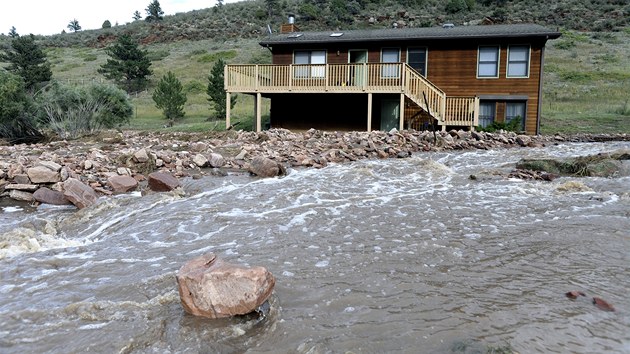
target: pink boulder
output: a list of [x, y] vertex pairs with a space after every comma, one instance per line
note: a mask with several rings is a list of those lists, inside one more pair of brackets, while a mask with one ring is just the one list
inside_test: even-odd
[[176, 276], [181, 301], [185, 311], [193, 315], [211, 318], [221, 318], [247, 314], [252, 312], [270, 298], [275, 284], [275, 279], [271, 273], [263, 267], [254, 267], [250, 268], [232, 264], [219, 259], [213, 254], [207, 254], [193, 259], [180, 268]]
[[80, 181], [76, 179], [72, 178], [68, 178], [64, 183], [63, 181], [64, 196], [80, 209], [91, 206], [96, 203], [97, 196], [93, 189]]
[[47, 204], [56, 205], [67, 205], [72, 203], [66, 198], [62, 192], [52, 190], [46, 187], [41, 187], [34, 192], [33, 197], [38, 202]]
[[116, 193], [126, 193], [132, 191], [136, 189], [138, 185], [138, 181], [134, 178], [130, 176], [126, 175], [119, 175], [108, 178], [107, 183], [112, 189]]
[[154, 172], [148, 175], [148, 184], [149, 188], [154, 191], [159, 192], [163, 192], [170, 191], [176, 188], [180, 185], [179, 180], [175, 177], [168, 173], [158, 172]]

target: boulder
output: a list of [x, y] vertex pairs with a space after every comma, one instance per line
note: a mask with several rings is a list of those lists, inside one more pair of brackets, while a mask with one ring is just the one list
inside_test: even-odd
[[35, 200], [41, 203], [56, 205], [67, 205], [72, 203], [65, 197], [63, 193], [58, 191], [52, 190], [46, 187], [42, 187], [34, 192], [33, 197]]
[[134, 162], [143, 163], [149, 161], [149, 157], [147, 152], [145, 148], [139, 150], [134, 153], [133, 158], [136, 161]]
[[80, 181], [76, 179], [72, 178], [68, 178], [63, 184], [64, 191], [63, 194], [69, 201], [80, 209], [96, 204], [97, 196], [93, 189]]
[[23, 191], [32, 192], [36, 191], [39, 187], [38, 185], [30, 184], [7, 184], [4, 189], [11, 190], [19, 190]]
[[172, 175], [168, 173], [160, 172], [155, 172], [148, 175], [148, 185], [150, 189], [157, 192], [161, 192], [170, 191], [181, 185], [178, 179]]
[[55, 183], [61, 180], [60, 174], [56, 171], [54, 171], [44, 166], [37, 166], [27, 169], [27, 174], [29, 178], [32, 183]]
[[531, 138], [529, 136], [523, 135], [519, 135], [516, 137], [516, 141], [520, 146], [524, 147], [528, 146], [531, 142]]
[[33, 194], [29, 192], [18, 190], [10, 190], [9, 195], [10, 198], [15, 200], [22, 201], [30, 202], [33, 201]]
[[224, 157], [220, 154], [216, 153], [212, 153], [210, 156], [209, 163], [210, 166], [214, 168], [219, 168], [224, 166], [225, 165], [225, 161]]
[[272, 177], [279, 176], [283, 169], [278, 162], [262, 156], [257, 156], [250, 162], [249, 172], [255, 175], [262, 177]]
[[40, 161], [39, 164], [41, 166], [47, 167], [49, 169], [55, 172], [59, 172], [61, 170], [62, 166], [52, 161]]
[[205, 167], [208, 163], [208, 159], [202, 154], [196, 154], [193, 158], [193, 162], [199, 167]]
[[114, 193], [126, 193], [132, 191], [136, 189], [138, 185], [138, 181], [134, 178], [128, 175], [115, 175], [117, 176], [112, 176], [107, 179], [107, 185], [112, 189]]
[[207, 254], [193, 259], [180, 268], [176, 276], [181, 303], [185, 311], [193, 315], [211, 318], [222, 318], [251, 313], [268, 300], [272, 293], [275, 283], [275, 279], [271, 273], [263, 267], [254, 267], [250, 268], [229, 263], [217, 258], [214, 254]]

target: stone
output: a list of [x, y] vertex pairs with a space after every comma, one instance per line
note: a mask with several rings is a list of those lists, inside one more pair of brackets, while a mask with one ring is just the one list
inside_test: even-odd
[[18, 190], [32, 192], [36, 191], [39, 187], [38, 185], [30, 184], [7, 184], [5, 187], [6, 190]]
[[[27, 174], [18, 174], [13, 177], [13, 181], [17, 184], [31, 184], [31, 182]], [[9, 178], [11, 178], [10, 175]]]
[[27, 169], [27, 174], [29, 178], [32, 183], [55, 183], [60, 181], [61, 177], [59, 173], [48, 168], [44, 166], [37, 166]]
[[279, 176], [281, 172], [281, 168], [278, 162], [262, 156], [257, 156], [250, 162], [249, 172], [260, 177], [272, 177]]
[[62, 166], [52, 161], [40, 161], [38, 165], [46, 167], [52, 171], [57, 172], [58, 172], [61, 170]]
[[68, 178], [63, 184], [64, 191], [63, 194], [69, 201], [80, 209], [86, 208], [95, 204], [97, 199], [97, 196], [93, 189], [80, 181], [74, 178]]
[[83, 163], [83, 169], [88, 170], [92, 169], [94, 166], [94, 162], [91, 160], [85, 160]]
[[196, 154], [193, 158], [193, 163], [199, 167], [205, 167], [208, 163], [208, 159], [202, 154]]
[[200, 142], [194, 142], [196, 143], [192, 143], [190, 149], [194, 152], [202, 152], [207, 150], [208, 149], [208, 145], [206, 143]]
[[37, 189], [33, 195], [33, 198], [37, 201], [41, 203], [49, 204], [54, 205], [68, 205], [72, 203], [65, 197], [63, 193], [58, 191], [52, 190], [46, 187], [42, 187]]
[[521, 147], [525, 147], [527, 146], [531, 143], [531, 139], [529, 136], [523, 135], [519, 135], [516, 137], [516, 141]]
[[222, 318], [251, 313], [269, 299], [275, 285], [275, 278], [265, 267], [246, 267], [232, 264], [217, 258], [214, 254], [206, 254], [193, 259], [182, 266], [176, 276], [181, 303], [185, 311], [193, 315], [209, 318]]
[[225, 161], [224, 157], [220, 154], [216, 153], [210, 153], [209, 165], [214, 168], [219, 168], [224, 166], [225, 165]]
[[148, 185], [151, 190], [158, 192], [163, 192], [170, 191], [180, 186], [179, 180], [172, 175], [168, 173], [160, 172], [155, 172], [148, 175]]
[[132, 174], [129, 168], [123, 167], [118, 167], [117, 170], [117, 174], [119, 175], [123, 175], [130, 176]]
[[149, 161], [149, 157], [147, 152], [146, 149], [143, 148], [135, 152], [133, 156], [134, 160], [139, 163], [143, 163]]
[[115, 176], [112, 176], [107, 179], [107, 185], [112, 189], [114, 193], [126, 193], [135, 190], [138, 186], [138, 181], [134, 178], [128, 175], [119, 175]]
[[33, 200], [33, 194], [29, 192], [18, 190], [10, 190], [9, 193], [9, 197], [12, 199], [20, 201], [32, 202]]

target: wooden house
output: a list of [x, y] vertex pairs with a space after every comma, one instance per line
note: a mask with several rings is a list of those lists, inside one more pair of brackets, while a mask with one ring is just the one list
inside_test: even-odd
[[[261, 98], [270, 98], [270, 126], [298, 130], [314, 128], [324, 130], [357, 130], [424, 129], [435, 123], [442, 129], [484, 127], [495, 121], [506, 122], [519, 118], [522, 130], [530, 134], [538, 134], [540, 121], [544, 51], [546, 40], [558, 38], [561, 34], [538, 25], [526, 24], [476, 26], [447, 26], [431, 28], [399, 28], [341, 31], [302, 32], [293, 24], [282, 27], [284, 32], [264, 40], [259, 44], [272, 52], [272, 65], [227, 65], [225, 69], [225, 85], [228, 103], [233, 92], [255, 95], [256, 128], [261, 131]], [[230, 112], [228, 108], [225, 124], [230, 125]]]

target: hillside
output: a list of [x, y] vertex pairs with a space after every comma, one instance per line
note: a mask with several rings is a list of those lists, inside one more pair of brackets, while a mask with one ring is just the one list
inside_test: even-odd
[[[269, 63], [271, 59], [268, 51], [257, 44], [267, 33], [267, 23], [275, 32], [289, 13], [297, 14], [297, 24], [304, 30], [346, 28], [387, 27], [396, 22], [403, 27], [433, 26], [448, 22], [457, 24], [534, 22], [562, 30], [564, 35], [559, 40], [550, 42], [547, 50], [542, 131], [546, 133], [562, 130], [566, 132], [591, 131], [596, 128], [605, 131], [630, 130], [630, 103], [627, 90], [630, 85], [630, 26], [630, 7], [625, 0], [556, 1], [551, 5], [536, 1], [466, 0], [439, 1], [435, 0], [377, 1], [362, 0], [344, 1], [334, 0], [304, 1], [290, 0], [278, 1], [270, 19], [264, 0], [254, 0], [227, 4], [223, 6], [167, 16], [158, 25], [139, 21], [106, 29], [67, 33], [38, 38], [53, 65], [54, 79], [79, 84], [92, 80], [104, 80], [97, 70], [107, 59], [104, 48], [122, 33], [129, 33], [149, 51], [154, 72], [153, 83], [170, 70], [181, 80], [188, 95], [185, 120], [173, 129], [192, 130], [220, 128], [222, 122], [206, 122], [212, 111], [205, 93], [208, 73], [218, 57], [232, 63]], [[137, 111], [130, 127], [156, 129], [165, 124], [150, 97], [151, 89], [132, 98]], [[252, 115], [250, 97], [241, 95], [233, 115], [243, 121], [242, 127], [249, 127]], [[8, 36], [0, 35], [0, 49], [10, 44]]]

